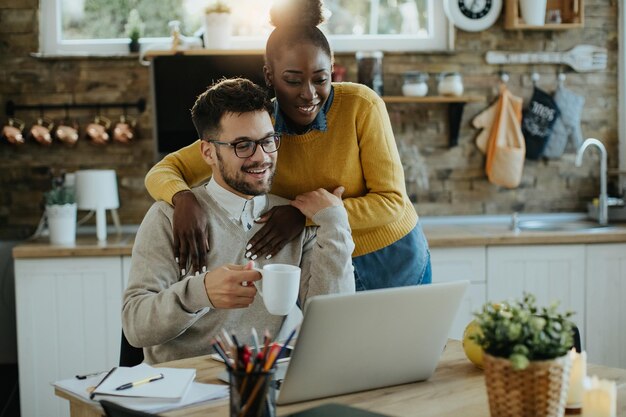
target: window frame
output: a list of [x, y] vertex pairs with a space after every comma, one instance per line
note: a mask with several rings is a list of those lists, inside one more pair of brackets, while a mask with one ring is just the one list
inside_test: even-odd
[[[385, 52], [445, 52], [453, 50], [455, 33], [453, 26], [446, 17], [443, 8], [443, 2], [436, 0], [429, 0], [429, 4], [433, 9], [434, 22], [430, 22], [433, 36], [429, 38], [419, 38], [415, 36], [391, 35], [328, 35], [329, 41], [334, 52], [343, 53], [379, 50]], [[44, 55], [122, 55], [129, 54], [127, 38], [113, 39], [61, 40], [61, 8], [62, 0], [40, 0], [40, 43], [39, 52]], [[264, 50], [266, 38], [258, 37], [232, 37], [230, 50]], [[151, 49], [170, 49], [170, 38], [141, 38], [140, 43], [142, 50]]]

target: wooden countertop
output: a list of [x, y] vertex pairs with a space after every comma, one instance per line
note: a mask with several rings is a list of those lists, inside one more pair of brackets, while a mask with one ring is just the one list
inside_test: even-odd
[[445, 225], [439, 224], [426, 224], [422, 226], [431, 248], [438, 248], [496, 245], [522, 245], [565, 244], [608, 243], [626, 243], [626, 225], [619, 224], [610, 227], [573, 231], [526, 231], [514, 232], [510, 230], [508, 224], [468, 224], [464, 225], [458, 224]]
[[74, 245], [51, 245], [47, 237], [25, 242], [14, 247], [12, 254], [14, 259], [48, 258], [65, 257], [122, 256], [131, 256], [135, 233], [108, 234], [106, 242], [98, 242], [95, 233], [87, 235], [78, 235]]
[[[441, 248], [496, 245], [528, 245], [561, 244], [620, 243], [626, 243], [626, 224], [619, 224], [604, 228], [591, 229], [575, 231], [523, 231], [516, 233], [510, 230], [507, 224], [431, 224], [425, 223], [423, 229], [431, 248]], [[134, 234], [130, 233], [125, 233], [120, 235], [110, 233], [105, 243], [98, 243], [95, 234], [77, 236], [76, 244], [69, 246], [62, 246], [50, 245], [46, 237], [31, 241], [27, 241], [14, 247], [13, 252], [13, 259], [69, 257], [106, 256], [131, 256]]]
[[[401, 417], [418, 415], [424, 417], [457, 417], [461, 415], [468, 417], [489, 416], [489, 411], [483, 372], [474, 366], [465, 358], [460, 341], [449, 340], [434, 375], [427, 381], [405, 384], [295, 404], [277, 407], [277, 415], [284, 416], [329, 402], [346, 404], [391, 416]], [[224, 366], [204, 356], [163, 363], [159, 366], [182, 368], [196, 368], [196, 381], [207, 383], [222, 383], [217, 380], [218, 374]], [[617, 417], [626, 417], [626, 370], [593, 365], [589, 365], [588, 374], [615, 381], [617, 386]], [[178, 410], [169, 411], [161, 415], [175, 417], [223, 417], [228, 415], [228, 399], [223, 399]], [[71, 417], [101, 417], [104, 413], [97, 403], [88, 401], [68, 392], [55, 387], [55, 394], [70, 401]]]

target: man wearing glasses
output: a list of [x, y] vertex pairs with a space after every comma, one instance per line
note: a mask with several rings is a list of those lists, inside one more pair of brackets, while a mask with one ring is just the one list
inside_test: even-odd
[[[275, 337], [280, 330], [291, 331], [301, 314], [296, 307], [286, 318], [268, 313], [253, 283], [261, 278], [246, 257], [246, 242], [260, 227], [253, 220], [274, 206], [288, 204], [288, 200], [269, 194], [281, 139], [274, 131], [270, 115], [273, 107], [264, 90], [245, 79], [221, 80], [199, 96], [192, 110], [192, 119], [202, 141], [201, 148], [202, 157], [214, 173], [208, 183], [192, 190], [208, 214], [210, 233], [207, 264], [199, 271], [180, 270], [173, 253], [173, 208], [163, 202], [156, 202], [147, 213], [138, 231], [133, 248], [129, 283], [124, 295], [123, 318], [124, 333], [132, 346], [143, 347], [146, 362], [154, 363], [211, 353], [211, 339], [223, 329], [248, 338], [252, 329], [267, 330]], [[300, 266], [302, 270], [299, 294], [300, 306], [312, 295], [355, 291], [351, 257], [354, 247], [346, 212], [340, 199], [343, 191], [340, 187], [332, 193], [321, 189], [306, 194], [291, 203], [320, 226], [307, 228], [272, 259], [256, 259], [257, 264], [281, 263]]]

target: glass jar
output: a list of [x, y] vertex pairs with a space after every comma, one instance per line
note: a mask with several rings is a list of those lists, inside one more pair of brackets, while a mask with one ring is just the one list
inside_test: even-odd
[[462, 96], [464, 89], [463, 82], [461, 74], [457, 72], [444, 72], [439, 75], [438, 92], [440, 95], [449, 96]]
[[428, 86], [427, 82], [429, 78], [429, 74], [424, 72], [418, 71], [408, 71], [403, 74], [403, 79], [402, 92], [404, 96], [422, 97], [427, 95], [428, 91]]
[[358, 82], [369, 87], [381, 96], [383, 95], [383, 52], [379, 51], [360, 51], [356, 53]]

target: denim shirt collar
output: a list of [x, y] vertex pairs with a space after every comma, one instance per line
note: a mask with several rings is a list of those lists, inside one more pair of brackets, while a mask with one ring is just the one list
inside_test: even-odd
[[[325, 133], [327, 129], [327, 114], [332, 104], [334, 96], [334, 87], [331, 86], [331, 90], [328, 98], [312, 123], [308, 127], [307, 132], [315, 129]], [[296, 135], [299, 134], [289, 127], [284, 115], [280, 109], [277, 100], [274, 100], [274, 121], [275, 119], [274, 128], [276, 133], [281, 134]]]

